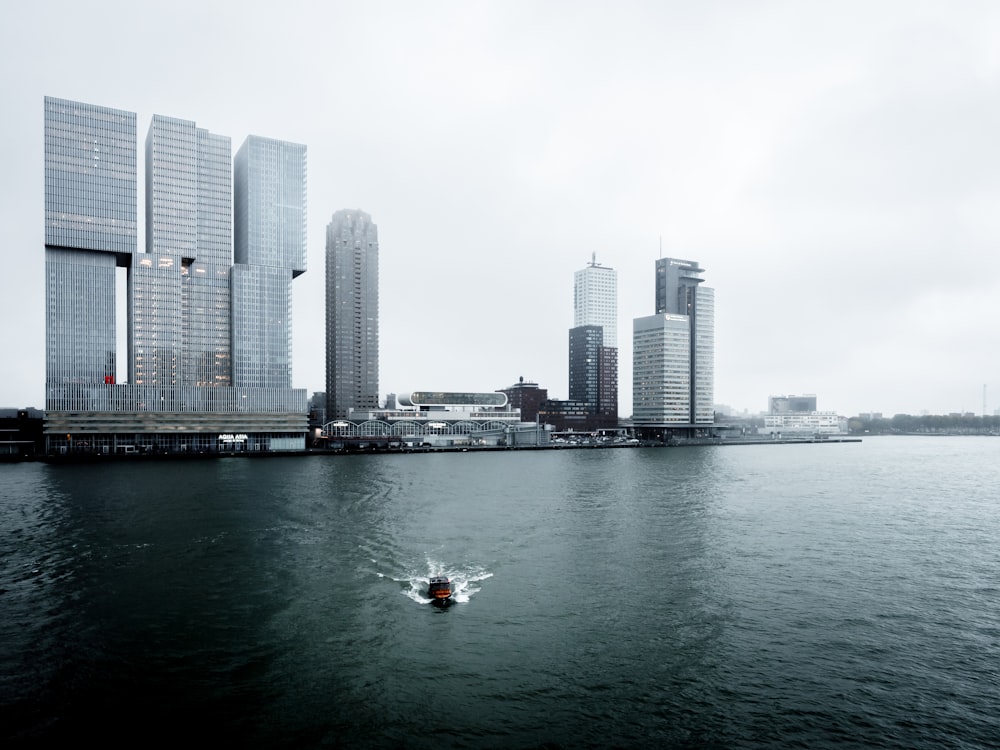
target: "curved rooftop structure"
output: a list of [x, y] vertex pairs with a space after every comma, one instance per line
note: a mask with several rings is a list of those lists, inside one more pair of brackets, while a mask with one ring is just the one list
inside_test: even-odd
[[468, 392], [442, 392], [417, 391], [409, 393], [402, 393], [397, 396], [397, 402], [400, 406], [409, 407], [505, 407], [508, 402], [506, 394], [502, 392], [488, 392], [484, 393]]

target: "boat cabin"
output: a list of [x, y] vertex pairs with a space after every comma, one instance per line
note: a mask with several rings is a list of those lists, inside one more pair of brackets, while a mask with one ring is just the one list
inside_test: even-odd
[[441, 601], [450, 599], [452, 595], [452, 588], [450, 580], [446, 577], [442, 576], [438, 576], [429, 578], [428, 591], [428, 595], [432, 600]]

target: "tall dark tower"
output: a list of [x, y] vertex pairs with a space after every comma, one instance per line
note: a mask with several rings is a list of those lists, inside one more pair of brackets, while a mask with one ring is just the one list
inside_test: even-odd
[[326, 259], [326, 385], [327, 401], [326, 416], [328, 420], [347, 417], [350, 409], [372, 410], [378, 407], [379, 365], [378, 311], [379, 307], [378, 241], [377, 228], [368, 214], [359, 210], [340, 210], [334, 214], [327, 230]]

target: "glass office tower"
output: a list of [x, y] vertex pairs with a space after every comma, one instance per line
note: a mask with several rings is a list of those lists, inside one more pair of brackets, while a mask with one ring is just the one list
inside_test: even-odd
[[197, 127], [194, 122], [155, 115], [146, 140], [146, 254], [135, 263], [130, 290], [133, 323], [131, 360], [135, 371], [134, 383], [153, 382], [197, 386], [223, 386], [231, 384], [231, 315], [230, 270], [232, 263], [232, 163], [230, 139]]
[[93, 399], [96, 404], [105, 403], [105, 385], [116, 382], [116, 268], [127, 264], [137, 245], [136, 142], [136, 115], [119, 110], [46, 97], [44, 101], [45, 125], [45, 242], [46, 270], [46, 406], [66, 400]]
[[250, 135], [241, 147], [235, 158], [234, 268], [232, 277], [233, 383], [240, 386], [291, 388], [291, 281], [306, 270], [306, 149], [304, 145]]
[[710, 425], [714, 422], [714, 289], [699, 286], [695, 292], [695, 298], [692, 334], [693, 424]]
[[45, 246], [113, 253], [133, 253], [137, 244], [136, 141], [136, 117], [134, 113], [45, 96]]
[[326, 418], [330, 420], [348, 416], [350, 409], [369, 410], [378, 408], [379, 372], [379, 301], [378, 238], [377, 227], [367, 213], [359, 210], [341, 210], [334, 213], [327, 230], [326, 255], [326, 379], [327, 397]]
[[[305, 390], [290, 388], [290, 281], [305, 270], [305, 146], [249, 137], [236, 195], [241, 201], [241, 265], [233, 266], [233, 162], [229, 137], [214, 135], [187, 120], [154, 116], [146, 141], [146, 244], [142, 253], [137, 247], [137, 198], [135, 114], [53, 98], [45, 98], [46, 386], [46, 437], [49, 453], [196, 452], [290, 450], [304, 447], [306, 421]], [[116, 319], [128, 321], [128, 382], [118, 382]], [[234, 340], [243, 342], [244, 372], [264, 373], [237, 384], [233, 371]], [[234, 311], [256, 336], [237, 339]], [[127, 307], [116, 315], [117, 284], [127, 290]], [[264, 282], [237, 284], [237, 276]]]

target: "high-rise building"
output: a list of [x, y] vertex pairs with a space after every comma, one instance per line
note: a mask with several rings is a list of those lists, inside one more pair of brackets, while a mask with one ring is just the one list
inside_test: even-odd
[[[290, 388], [289, 281], [305, 269], [305, 146], [250, 137], [244, 149], [263, 142], [265, 156], [248, 155], [237, 178], [239, 274], [233, 272], [233, 163], [229, 138], [212, 134], [189, 121], [155, 115], [146, 140], [146, 240], [144, 252], [137, 248], [136, 114], [47, 96], [45, 100], [46, 224], [46, 438], [49, 452], [96, 452], [278, 450], [303, 447], [306, 421], [305, 391]], [[127, 320], [127, 376], [120, 373], [117, 324]], [[266, 270], [258, 275], [282, 279], [272, 286], [236, 282], [253, 276], [258, 265]], [[244, 370], [260, 377], [234, 377], [235, 350], [241, 353]], [[125, 311], [115, 309], [121, 296], [127, 299]]]
[[272, 139], [250, 136], [235, 156], [235, 264], [233, 270], [233, 375], [235, 385], [291, 388], [291, 282], [305, 271], [306, 261], [306, 146]]
[[618, 423], [618, 348], [605, 346], [598, 350], [598, 390], [597, 415], [600, 427], [615, 427]]
[[656, 314], [633, 320], [633, 418], [636, 424], [685, 426], [692, 428], [711, 425], [714, 420], [714, 290], [703, 286], [702, 269], [694, 262], [661, 257], [656, 263]]
[[601, 326], [603, 331], [602, 346], [618, 348], [617, 333], [617, 274], [615, 270], [597, 263], [595, 252], [589, 265], [574, 273], [574, 327], [588, 325]]
[[326, 256], [326, 390], [327, 396], [326, 419], [346, 418], [352, 409], [368, 411], [378, 408], [379, 376], [379, 308], [378, 233], [370, 215], [360, 210], [341, 210], [334, 213], [327, 229]]
[[685, 425], [691, 423], [690, 386], [690, 326], [686, 316], [660, 314], [634, 319], [633, 324], [633, 421], [637, 424], [668, 424]]
[[133, 266], [129, 291], [132, 329], [129, 336], [132, 383], [152, 385], [231, 386], [231, 304], [230, 271], [232, 264], [232, 163], [230, 139], [196, 127], [194, 122], [154, 115], [146, 140], [146, 251]]
[[46, 400], [87, 394], [94, 387], [113, 383], [117, 375], [115, 307], [117, 268], [128, 265], [137, 245], [136, 147], [136, 118], [133, 113], [46, 97], [45, 104]]
[[618, 420], [617, 387], [618, 366], [617, 353], [617, 276], [615, 270], [596, 263], [596, 256], [592, 256], [591, 264], [574, 274], [574, 326], [569, 333], [569, 401], [584, 402], [592, 418], [592, 428], [616, 427]]
[[603, 347], [603, 328], [598, 325], [580, 325], [569, 330], [569, 399], [584, 402], [590, 405], [591, 413], [596, 414], [599, 397], [600, 374], [599, 367], [600, 353]]

